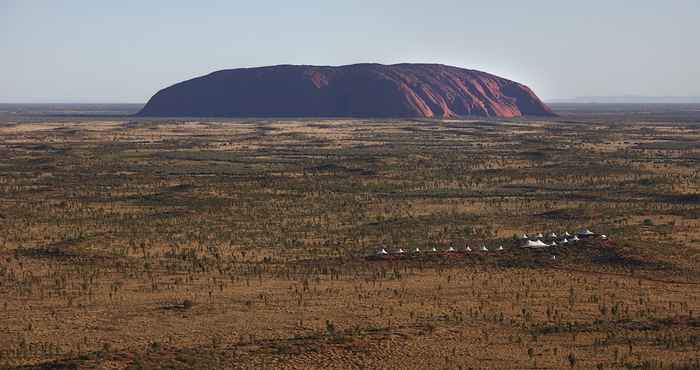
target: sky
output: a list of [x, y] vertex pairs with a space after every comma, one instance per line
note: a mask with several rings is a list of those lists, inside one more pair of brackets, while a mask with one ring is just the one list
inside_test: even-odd
[[700, 96], [700, 0], [591, 0], [583, 1], [541, 0], [497, 0], [485, 1], [457, 0], [298, 0], [294, 1], [250, 0], [210, 1], [144, 0], [0, 0], [0, 103], [55, 102], [143, 103], [161, 88], [221, 69], [284, 64], [340, 65], [365, 62], [391, 63], [414, 62], [439, 63], [481, 70], [524, 83], [545, 100], [583, 96]]

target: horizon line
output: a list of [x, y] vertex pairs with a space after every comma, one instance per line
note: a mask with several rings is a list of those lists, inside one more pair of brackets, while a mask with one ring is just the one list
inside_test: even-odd
[[[628, 96], [593, 96], [589, 97], [555, 98], [540, 98], [545, 103], [572, 103], [589, 104], [628, 103], [632, 104], [637, 103], [664, 103], [671, 104], [700, 103], [700, 96], [670, 96], [666, 97]], [[71, 100], [63, 101], [57, 100], [53, 101], [0, 101], [0, 105], [147, 105], [148, 99], [145, 101], [138, 102], [130, 101], [91, 101]], [[682, 102], [671, 102], [663, 100], [689, 100]], [[614, 100], [623, 100], [621, 101], [612, 101]], [[610, 101], [602, 101], [604, 100], [612, 100]]]

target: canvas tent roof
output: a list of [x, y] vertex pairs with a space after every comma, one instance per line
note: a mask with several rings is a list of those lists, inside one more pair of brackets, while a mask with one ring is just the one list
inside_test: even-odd
[[594, 235], [594, 233], [588, 229], [582, 229], [576, 232], [577, 235], [586, 236]]
[[522, 247], [527, 248], [541, 248], [548, 247], [549, 245], [545, 243], [538, 239], [538, 240], [533, 241], [529, 240], [525, 242], [522, 246]]

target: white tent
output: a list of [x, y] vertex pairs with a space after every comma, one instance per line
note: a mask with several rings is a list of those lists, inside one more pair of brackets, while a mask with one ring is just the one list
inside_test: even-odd
[[456, 251], [451, 245], [447, 250], [447, 252], [454, 252]]
[[526, 248], [541, 248], [548, 247], [549, 245], [545, 243], [538, 239], [538, 240], [533, 241], [529, 240], [524, 243], [521, 247]]
[[568, 237], [572, 235], [567, 231], [563, 234], [564, 237]]
[[504, 249], [502, 245], [501, 244], [497, 250], [499, 251], [503, 251]]
[[471, 252], [473, 250], [468, 246], [467, 245], [466, 250], [467, 252]]
[[386, 255], [389, 253], [383, 248], [377, 252], [377, 255]]
[[396, 252], [398, 254], [402, 254], [406, 252], [403, 250], [403, 249], [399, 248]]
[[549, 234], [549, 237], [552, 238], [557, 238], [557, 234], [553, 232]]
[[561, 240], [560, 244], [567, 244], [568, 242], [569, 241], [565, 238], [562, 240]]
[[579, 240], [578, 236], [574, 236], [571, 240], [572, 241], [579, 241], [580, 239]]
[[537, 247], [545, 247], [549, 246], [549, 245], [542, 241], [538, 239], [533, 242], [533, 244]]
[[415, 248], [414, 253], [421, 253], [421, 252], [420, 248]]
[[539, 239], [540, 239], [544, 237], [542, 233], [539, 233], [535, 236]]
[[529, 238], [527, 234], [522, 234], [520, 238], [521, 239], [527, 239]]
[[588, 229], [582, 229], [576, 232], [578, 233], [575, 233], [579, 236], [590, 236], [594, 235], [594, 233]]
[[607, 239], [607, 236], [604, 234], [602, 234], [601, 237], [601, 239]]
[[483, 244], [480, 250], [483, 251], [488, 251], [487, 247], [484, 245]]
[[434, 247], [432, 247], [431, 252], [438, 252], [438, 250]]
[[552, 243], [548, 246], [557, 246], [557, 245], [556, 241], [552, 241]]

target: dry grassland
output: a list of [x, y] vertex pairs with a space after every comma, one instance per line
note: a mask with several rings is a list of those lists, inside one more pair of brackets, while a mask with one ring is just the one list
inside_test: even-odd
[[[687, 369], [700, 367], [700, 123], [607, 118], [551, 121], [251, 120], [208, 121], [101, 119], [30, 119], [0, 123], [0, 368], [240, 368], [245, 369], [380, 368], [483, 369], [487, 368], [608, 369]], [[609, 243], [595, 240], [546, 251], [516, 249], [513, 234], [574, 230], [582, 226], [611, 236]], [[413, 249], [445, 246], [506, 246], [505, 252], [474, 252], [468, 256], [387, 261], [364, 260], [379, 247]]]

